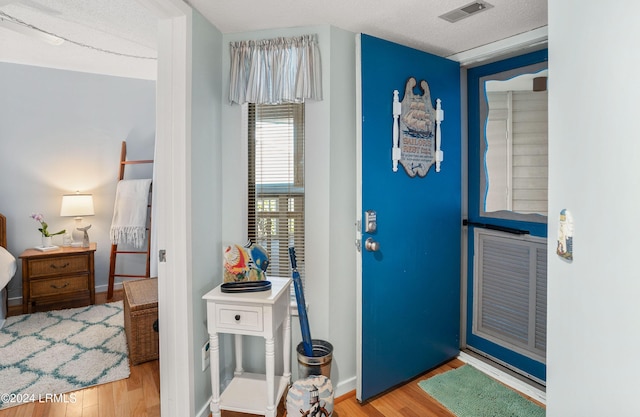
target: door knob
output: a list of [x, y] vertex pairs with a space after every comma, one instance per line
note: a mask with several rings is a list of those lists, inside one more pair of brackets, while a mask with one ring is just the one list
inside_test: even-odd
[[379, 251], [380, 247], [380, 246], [379, 242], [377, 242], [370, 237], [366, 239], [365, 244], [365, 249], [368, 251], [375, 252]]

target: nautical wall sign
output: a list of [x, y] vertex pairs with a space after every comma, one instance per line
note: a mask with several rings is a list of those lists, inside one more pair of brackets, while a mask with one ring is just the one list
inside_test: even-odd
[[443, 159], [443, 153], [440, 149], [441, 136], [440, 129], [440, 124], [444, 117], [444, 113], [441, 108], [440, 99], [436, 99], [436, 108], [433, 107], [428, 83], [423, 80], [419, 83], [422, 95], [413, 93], [418, 81], [413, 76], [406, 81], [404, 96], [402, 102], [398, 101], [398, 91], [394, 90], [393, 117], [394, 115], [392, 156], [393, 162], [393, 172], [397, 171], [397, 162], [401, 163], [409, 177], [424, 177], [432, 165], [436, 164], [436, 172], [440, 172], [440, 164]]
[[573, 236], [574, 232], [573, 219], [572, 215], [568, 209], [561, 209], [558, 230], [557, 251], [556, 249], [557, 255], [569, 261], [573, 261]]

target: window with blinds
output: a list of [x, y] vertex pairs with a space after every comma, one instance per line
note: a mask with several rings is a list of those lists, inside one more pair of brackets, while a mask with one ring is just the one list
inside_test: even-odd
[[546, 354], [547, 266], [547, 249], [546, 240], [542, 238], [514, 236], [492, 231], [475, 229], [475, 264], [473, 333], [538, 361], [545, 362]]
[[264, 247], [269, 254], [269, 265], [266, 276], [287, 277], [291, 275], [288, 247], [294, 247], [296, 252], [297, 267], [303, 281], [305, 276], [304, 219], [304, 103], [288, 103], [276, 105], [264, 105], [248, 104], [248, 236], [250, 240]]

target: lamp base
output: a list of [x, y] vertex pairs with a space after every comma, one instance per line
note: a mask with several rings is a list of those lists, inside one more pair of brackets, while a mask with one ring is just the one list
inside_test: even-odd
[[72, 228], [71, 232], [72, 240], [71, 247], [82, 247], [83, 245], [84, 232], [82, 229], [88, 225], [83, 223], [83, 217], [75, 217], [75, 222]]
[[90, 246], [90, 242], [87, 230], [92, 227], [91, 226], [90, 224], [82, 229], [84, 233], [83, 236], [82, 246], [86, 248], [87, 248]]

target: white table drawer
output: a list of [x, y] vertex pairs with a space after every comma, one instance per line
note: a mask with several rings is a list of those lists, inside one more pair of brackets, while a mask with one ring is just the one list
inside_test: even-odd
[[255, 331], [259, 332], [263, 330], [263, 310], [261, 306], [246, 306], [238, 305], [216, 304], [216, 321], [217, 327], [227, 329], [238, 329]]

